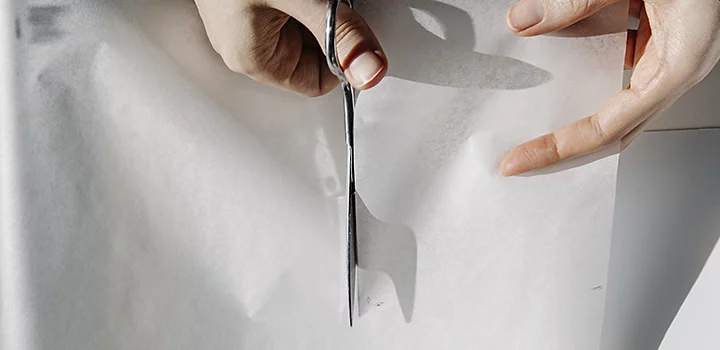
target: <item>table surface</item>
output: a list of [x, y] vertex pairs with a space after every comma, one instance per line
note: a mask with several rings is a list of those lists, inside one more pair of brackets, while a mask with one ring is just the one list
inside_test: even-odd
[[[607, 299], [602, 349], [622, 350], [627, 349], [657, 349], [678, 310], [685, 300], [720, 235], [720, 160], [720, 129], [703, 130], [645, 132], [620, 157], [620, 161], [607, 293]], [[689, 115], [696, 120], [710, 120], [707, 115], [697, 116]], [[706, 348], [720, 349], [720, 344], [708, 344]], [[689, 334], [674, 334], [679, 338], [693, 336]]]

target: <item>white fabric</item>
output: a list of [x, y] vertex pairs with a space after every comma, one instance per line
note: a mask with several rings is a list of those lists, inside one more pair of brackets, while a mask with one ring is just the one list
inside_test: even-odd
[[[5, 12], [2, 47], [15, 53], [2, 55], [2, 69], [17, 61], [16, 95], [3, 88], [2, 121], [2, 349], [227, 349], [426, 349], [449, 348], [527, 349], [593, 349], [599, 346], [617, 161], [614, 155], [587, 165], [582, 161], [532, 177], [502, 179], [496, 170], [501, 156], [514, 145], [590, 114], [621, 87], [625, 3], [561, 35], [530, 39], [515, 38], [505, 27], [504, 14], [514, 1], [365, 1], [357, 4], [385, 46], [391, 65], [388, 79], [358, 100], [358, 191], [363, 200], [360, 223], [362, 316], [353, 330], [346, 326], [342, 221], [344, 155], [341, 98], [336, 92], [320, 99], [306, 99], [263, 86], [229, 71], [209, 46], [191, 1], [29, 1], [17, 5], [19, 44], [13, 48], [12, 18]], [[3, 87], [14, 86], [11, 77], [3, 76]]]

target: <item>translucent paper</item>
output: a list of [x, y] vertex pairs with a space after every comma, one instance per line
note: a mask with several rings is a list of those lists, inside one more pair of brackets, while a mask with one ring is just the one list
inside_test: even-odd
[[[504, 17], [513, 1], [358, 1], [357, 8], [374, 28], [391, 61], [389, 76], [381, 85], [359, 96], [357, 130], [360, 256], [361, 317], [353, 329], [347, 328], [343, 230], [344, 154], [341, 98], [336, 92], [320, 99], [307, 99], [266, 87], [229, 71], [210, 47], [191, 1], [31, 1], [18, 4], [18, 46], [3, 54], [18, 61], [17, 112], [1, 116], [16, 123], [15, 142], [1, 156], [19, 160], [2, 171], [17, 180], [16, 211], [4, 211], [2, 220], [17, 223], [12, 230], [3, 225], [3, 262], [23, 269], [3, 269], [3, 303], [15, 302], [3, 312], [3, 349], [75, 348], [154, 349], [594, 349], [599, 345], [617, 162], [614, 155], [589, 164], [582, 160], [529, 177], [501, 178], [497, 169], [501, 156], [513, 146], [595, 112], [621, 85], [626, 7], [621, 4], [562, 34], [530, 39], [518, 39], [507, 30]], [[24, 296], [7, 301], [5, 295]]]

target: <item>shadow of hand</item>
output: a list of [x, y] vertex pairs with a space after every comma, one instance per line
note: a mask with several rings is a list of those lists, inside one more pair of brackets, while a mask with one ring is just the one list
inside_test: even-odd
[[[472, 19], [468, 13], [454, 6], [431, 0], [399, 0], [395, 1], [373, 0], [359, 1], [357, 6], [382, 43], [390, 63], [388, 75], [406, 80], [433, 85], [460, 88], [502, 89], [509, 90], [530, 88], [547, 82], [552, 78], [549, 72], [525, 62], [509, 57], [474, 52], [476, 40]], [[419, 11], [433, 18], [440, 26], [443, 33], [436, 34], [427, 29], [414, 17], [413, 10]]]

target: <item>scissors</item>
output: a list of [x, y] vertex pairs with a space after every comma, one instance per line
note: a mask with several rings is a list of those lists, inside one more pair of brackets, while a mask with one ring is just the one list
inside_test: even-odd
[[[357, 254], [356, 213], [356, 200], [354, 154], [354, 122], [355, 90], [346, 78], [340, 65], [337, 53], [336, 38], [336, 18], [338, 9], [342, 0], [330, 0], [326, 22], [326, 35], [325, 42], [327, 63], [331, 71], [341, 81], [344, 105], [345, 129], [347, 152], [347, 166], [346, 189], [347, 200], [346, 205], [346, 231], [347, 244], [346, 249], [347, 287], [349, 318], [350, 327], [353, 327], [357, 304]], [[352, 9], [352, 0], [344, 0]]]

